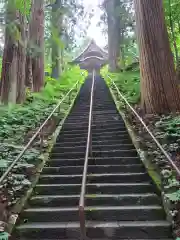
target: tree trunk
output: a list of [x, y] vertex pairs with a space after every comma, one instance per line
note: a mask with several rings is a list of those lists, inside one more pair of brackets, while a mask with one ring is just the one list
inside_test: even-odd
[[107, 0], [106, 3], [106, 7], [108, 26], [108, 44], [109, 62], [109, 70], [112, 72], [114, 72], [118, 70], [119, 68], [120, 48], [120, 16], [118, 16], [117, 10], [119, 5], [119, 1], [117, 0]]
[[52, 5], [52, 15], [51, 19], [52, 29], [52, 35], [51, 39], [52, 43], [52, 72], [51, 74], [52, 78], [59, 79], [59, 78], [61, 74], [61, 51], [60, 44], [57, 42], [60, 41], [60, 40], [62, 28], [62, 22], [63, 16], [61, 11], [60, 10], [62, 6], [61, 0], [57, 0], [56, 2], [57, 3]]
[[157, 114], [167, 113], [180, 110], [180, 96], [176, 78], [175, 68], [173, 60], [173, 56], [170, 47], [167, 30], [165, 23], [165, 21], [162, 0], [144, 0], [142, 1], [138, 0], [134, 0], [135, 6], [138, 42], [140, 54], [141, 85], [141, 96], [142, 106], [145, 113], [159, 113]]
[[32, 53], [32, 60], [31, 58], [32, 63], [32, 67], [33, 85], [33, 91], [38, 92], [39, 92], [44, 85], [44, 0], [33, 0], [32, 3], [32, 16], [29, 29], [30, 29], [29, 35], [30, 34], [29, 40], [30, 38], [30, 46]]
[[17, 20], [17, 12], [15, 8], [15, 6], [10, 5], [14, 3], [13, 2], [9, 0], [7, 5], [6, 20], [5, 41], [3, 56], [2, 64], [1, 81], [1, 102], [6, 104], [10, 102], [12, 103], [16, 103], [16, 99], [17, 79], [17, 60], [18, 44], [16, 39], [15, 39], [17, 28], [9, 24]]
[[32, 57], [28, 55], [26, 57], [26, 66], [25, 70], [26, 74], [26, 81], [25, 83], [26, 87], [27, 87], [31, 90], [33, 90], [33, 83], [32, 68]]
[[[28, 30], [26, 35], [27, 41], [27, 45], [26, 58], [25, 75], [26, 75], [25, 79], [25, 83], [26, 87], [27, 87], [31, 90], [33, 90], [33, 84], [32, 67], [32, 54], [33, 48], [32, 50], [30, 35], [31, 29], [31, 25], [29, 22], [28, 26]], [[32, 4], [31, 7], [32, 9]], [[32, 15], [31, 16], [32, 18]]]
[[177, 47], [175, 34], [173, 21], [172, 16], [171, 1], [172, 0], [169, 0], [169, 15], [170, 25], [172, 37], [173, 43], [175, 54], [176, 60], [176, 64], [178, 61], [178, 48]]
[[26, 58], [26, 22], [25, 24], [26, 18], [24, 14], [23, 16], [20, 12], [19, 14], [19, 22], [20, 20], [19, 30], [21, 34], [21, 38], [18, 44], [18, 59], [17, 76], [17, 103], [23, 103], [25, 99], [25, 76]]

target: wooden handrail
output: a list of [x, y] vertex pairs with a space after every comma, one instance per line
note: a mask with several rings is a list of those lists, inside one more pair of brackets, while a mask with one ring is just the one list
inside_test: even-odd
[[39, 134], [41, 134], [43, 128], [48, 122], [56, 111], [57, 110], [61, 107], [60, 106], [64, 101], [77, 86], [78, 86], [79, 82], [78, 80], [74, 85], [63, 98], [63, 99], [59, 101], [59, 102], [47, 118], [41, 125], [35, 133], [31, 138], [27, 144], [15, 159], [0, 178], [0, 185], [2, 184], [6, 177], [7, 177], [14, 167], [20, 160], [24, 154], [34, 141]]
[[85, 218], [85, 214], [84, 210], [85, 206], [85, 201], [86, 187], [87, 175], [88, 163], [90, 150], [92, 147], [92, 114], [93, 104], [94, 88], [95, 74], [95, 70], [93, 70], [92, 83], [91, 90], [90, 105], [89, 114], [88, 133], [87, 140], [85, 157], [83, 173], [81, 188], [80, 198], [79, 203], [79, 217], [80, 223], [81, 239], [84, 240], [86, 239], [86, 233]]
[[152, 139], [156, 144], [168, 161], [172, 167], [176, 172], [178, 176], [179, 178], [180, 176], [180, 170], [177, 166], [173, 161], [170, 156], [162, 146], [160, 143], [155, 137], [143, 120], [135, 110], [129, 103], [127, 100], [122, 94], [119, 90], [117, 86], [110, 76], [107, 75], [108, 77], [109, 78], [116, 89], [119, 96], [123, 99], [126, 104], [137, 118], [140, 122], [151, 137]]

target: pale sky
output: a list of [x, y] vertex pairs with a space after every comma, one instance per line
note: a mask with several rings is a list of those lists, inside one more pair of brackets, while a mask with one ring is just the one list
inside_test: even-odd
[[91, 24], [89, 28], [87, 33], [89, 37], [94, 38], [94, 39], [99, 46], [104, 47], [107, 43], [107, 39], [106, 41], [104, 34], [103, 36], [101, 28], [97, 26], [98, 22], [99, 22], [100, 18], [101, 11], [98, 6], [101, 2], [102, 4], [102, 0], [83, 0], [83, 2], [88, 11], [92, 11], [90, 10], [94, 9], [94, 15], [91, 21]]

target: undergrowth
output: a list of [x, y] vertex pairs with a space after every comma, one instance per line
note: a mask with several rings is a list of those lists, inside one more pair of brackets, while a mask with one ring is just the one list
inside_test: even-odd
[[[51, 77], [46, 77], [44, 89], [39, 93], [32, 93], [27, 88], [27, 97], [26, 102], [22, 105], [12, 105], [6, 106], [0, 105], [0, 141], [4, 143], [18, 144], [19, 145], [23, 144], [24, 138], [28, 131], [34, 129], [39, 126], [42, 121], [46, 119], [54, 107], [73, 86], [78, 79], [82, 83], [87, 73], [82, 74], [83, 72], [77, 67], [66, 69], [59, 80], [52, 79]], [[63, 116], [69, 105], [67, 98], [61, 109], [61, 115]]]
[[[112, 83], [111, 85], [111, 80], [106, 76], [109, 75], [112, 80], [113, 80], [120, 91], [126, 98], [130, 104], [135, 104], [139, 102], [140, 100], [140, 74], [139, 70], [135, 69], [131, 71], [127, 71], [116, 73], [109, 73], [107, 67], [105, 67], [101, 70], [101, 74], [106, 81], [108, 85], [114, 89]], [[115, 90], [114, 92], [116, 92]]]

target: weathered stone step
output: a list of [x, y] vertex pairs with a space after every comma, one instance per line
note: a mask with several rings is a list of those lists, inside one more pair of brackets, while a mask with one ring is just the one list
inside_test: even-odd
[[[160, 198], [155, 194], [152, 193], [148, 194], [121, 194], [117, 195], [117, 194], [112, 195], [102, 194], [90, 194], [85, 197], [86, 206], [110, 206], [108, 205], [115, 206], [123, 206], [132, 205], [136, 206], [143, 205], [157, 205], [161, 204]], [[30, 199], [29, 206], [34, 207], [32, 206], [39, 207], [56, 207], [60, 206], [61, 207], [66, 206], [64, 207], [78, 206], [79, 202], [79, 199], [80, 195], [39, 195], [35, 196]]]
[[[115, 150], [119, 150], [120, 148], [121, 152], [123, 150], [135, 149], [133, 144], [111, 144], [113, 145], [107, 144], [103, 144], [99, 145], [97, 144], [93, 144], [92, 147], [93, 150], [96, 151], [101, 151], [99, 152], [110, 150], [108, 151]], [[74, 146], [76, 147], [69, 146], [61, 147], [57, 146], [57, 145], [53, 148], [52, 153], [58, 153], [75, 152], [79, 152], [83, 151], [84, 153], [86, 150], [86, 144], [82, 145], [79, 144], [79, 146]]]
[[51, 158], [54, 159], [61, 159], [65, 158], [69, 159], [73, 158], [71, 159], [84, 158], [85, 156], [85, 148], [84, 151], [76, 152], [77, 151], [71, 152], [72, 151], [62, 152], [64, 151], [60, 152], [51, 152]]
[[78, 142], [87, 141], [87, 135], [84, 135], [84, 134], [80, 136], [73, 137], [73, 135], [66, 136], [68, 135], [64, 136], [61, 136], [61, 135], [57, 137], [57, 142]]
[[[89, 165], [95, 165], [93, 164], [100, 165], [104, 165], [109, 164], [113, 165], [126, 164], [137, 164], [141, 163], [139, 157], [126, 157], [120, 156], [122, 157], [103, 157], [89, 158], [89, 162], [88, 160]], [[51, 165], [52, 167], [61, 166], [68, 166], [72, 165], [79, 166], [84, 166], [84, 163], [85, 157], [81, 158], [71, 159], [66, 158], [68, 159], [59, 158], [57, 155], [56, 157], [54, 156], [51, 160], [47, 162], [47, 165]]]
[[[165, 214], [161, 206], [157, 205], [153, 205], [149, 206], [145, 205], [139, 206], [91, 206], [85, 207], [86, 218], [87, 220], [100, 221], [142, 221], [161, 220], [165, 218]], [[61, 208], [57, 207], [44, 208], [40, 207], [41, 208], [31, 208], [25, 209], [21, 215], [22, 223], [24, 219], [28, 219], [29, 222], [64, 222], [79, 221], [79, 212], [78, 207], [65, 207]]]
[[129, 139], [129, 137], [128, 133], [123, 134], [119, 134], [113, 133], [115, 134], [106, 134], [108, 135], [99, 134], [95, 136], [93, 133], [92, 137], [92, 141], [96, 141], [100, 140], [100, 141], [112, 139], [110, 140], [116, 140], [118, 144], [118, 142], [123, 142], [125, 140]]
[[[124, 136], [128, 135], [127, 131], [125, 129], [123, 130], [116, 131], [100, 130], [100, 132], [93, 131], [95, 132], [92, 133], [92, 137], [96, 137], [100, 135], [107, 136], [118, 136], [118, 135], [122, 137], [123, 136]], [[70, 131], [66, 131], [68, 132], [61, 132], [61, 135], [59, 136], [64, 137], [71, 137], [71, 139], [73, 135], [74, 137], [74, 138], [83, 136], [87, 136], [87, 131], [79, 132], [70, 133], [72, 132]]]
[[[86, 189], [86, 193], [89, 194], [121, 194], [144, 193], [155, 193], [156, 189], [151, 183], [147, 182], [142, 182], [144, 183], [113, 183], [109, 183], [87, 184]], [[63, 194], [65, 195], [80, 194], [81, 184], [37, 184], [35, 188], [35, 193], [38, 194], [49, 194], [56, 195]]]
[[[174, 240], [171, 238], [172, 239], [167, 238], [169, 239], [151, 239], [147, 238], [149, 239], [130, 239], [133, 240]], [[34, 240], [34, 237], [33, 239], [29, 238], [21, 238], [21, 240]], [[78, 239], [72, 238], [67, 238], [70, 240], [76, 240]], [[38, 240], [49, 240], [49, 239], [45, 238], [47, 239], [39, 239], [38, 237]], [[91, 240], [99, 240], [101, 239], [94, 238]], [[55, 239], [54, 238], [50, 240], [58, 240], [60, 240], [56, 238], [56, 239]], [[102, 240], [110, 240], [108, 239], [102, 238], [104, 239]], [[120, 239], [123, 240], [130, 240], [128, 239]]]
[[123, 144], [115, 142], [117, 143], [115, 144], [100, 144], [102, 145], [95, 144], [97, 145], [93, 144], [92, 147], [93, 151], [97, 151], [101, 152], [103, 151], [120, 150], [124, 151], [123, 150], [135, 149], [134, 145], [131, 143], [127, 144]]
[[[91, 222], [87, 221], [87, 235], [90, 239], [97, 238], [102, 239], [106, 238], [111, 239], [133, 239], [131, 240], [138, 239], [163, 239], [172, 238], [171, 233], [171, 225], [166, 221], [138, 221], [126, 222], [128, 221], [122, 222]], [[38, 222], [34, 223], [29, 223], [21, 225], [17, 228], [18, 232], [19, 233], [15, 235], [20, 239], [24, 238], [28, 239], [29, 238], [38, 239], [55, 239], [58, 235], [58, 239], [70, 239], [74, 238], [76, 239], [80, 239], [80, 233], [79, 222], [57, 223], [41, 223]]]
[[[140, 182], [144, 182], [149, 180], [149, 177], [147, 173], [143, 173], [139, 172], [141, 173], [121, 173], [115, 174], [117, 173], [111, 174], [107, 173], [101, 174], [91, 174], [87, 175], [87, 182], [90, 183], [105, 183], [103, 182], [112, 183], [121, 183], [125, 182], [130, 183], [136, 182], [136, 183]], [[80, 175], [57, 175], [53, 174], [51, 175], [41, 174], [40, 178], [39, 183], [43, 184], [50, 183], [54, 184], [58, 183], [67, 184], [76, 183], [78, 184], [82, 182], [82, 174]]]
[[[120, 143], [119, 140], [108, 139], [108, 140], [105, 139], [101, 141], [93, 141], [92, 144], [93, 146], [106, 145], [112, 145], [110, 146], [119, 145], [125, 145], [123, 144], [127, 145], [132, 144], [132, 141], [130, 139], [126, 139], [122, 140], [122, 138]], [[78, 142], [72, 141], [66, 141], [68, 142], [61, 141], [57, 142], [54, 146], [55, 147], [70, 147], [74, 148], [72, 147], [85, 146], [87, 144], [87, 140], [85, 141]]]
[[[89, 165], [88, 168], [88, 172], [89, 174], [94, 173], [92, 174], [98, 173], [102, 174], [109, 173], [130, 173], [128, 172], [134, 173], [141, 172], [145, 172], [145, 169], [143, 165], [141, 164], [136, 164], [132, 165]], [[82, 174], [84, 166], [69, 166], [63, 167], [60, 165], [57, 167], [45, 167], [43, 170], [43, 174]]]
[[[120, 150], [102, 151], [97, 151], [93, 150], [92, 155], [94, 158], [99, 157], [122, 157], [120, 156], [128, 157], [137, 157], [137, 152], [134, 147], [134, 149], [124, 150]], [[61, 158], [81, 158], [85, 157], [85, 149], [84, 151], [76, 152], [52, 152], [51, 155], [52, 158], [56, 157]]]
[[[114, 132], [112, 131], [119, 132], [127, 132], [124, 126], [110, 126], [105, 128], [100, 126], [92, 126], [92, 134], [96, 134], [104, 132]], [[70, 130], [65, 128], [61, 130], [61, 134], [65, 134], [63, 135], [69, 134], [73, 134], [77, 135], [75, 134], [87, 133], [88, 129], [88, 126], [84, 127], [78, 127]]]
[[[109, 107], [104, 108], [104, 110], [100, 109], [98, 109], [100, 110], [96, 109], [97, 110], [93, 109], [92, 114], [96, 116], [96, 117], [110, 115], [117, 115], [119, 118], [119, 115], [116, 109], [110, 110], [108, 108]], [[73, 111], [70, 116], [71, 117], [73, 117], [78, 118], [79, 116], [84, 117], [86, 117], [89, 112], [90, 111], [80, 112], [79, 114], [79, 111]]]
[[[100, 121], [102, 122], [97, 121], [95, 122], [93, 118], [93, 122], [92, 125], [103, 126], [113, 126], [117, 124], [120, 126], [124, 126], [125, 125], [123, 121], [121, 120], [122, 121], [117, 120], [105, 121]], [[88, 125], [88, 122], [85, 121], [85, 122], [82, 121], [77, 124], [77, 123], [72, 122], [68, 121], [68, 118], [63, 125], [65, 129], [65, 127], [69, 128], [69, 127], [74, 129], [75, 128], [78, 126], [79, 128], [79, 126], [84, 127]]]
[[[111, 115], [109, 114], [110, 115], [93, 116], [93, 123], [97, 121], [105, 121], [103, 122], [110, 121], [119, 120], [119, 115], [117, 114], [112, 115], [111, 113]], [[88, 116], [88, 113], [86, 117], [85, 115], [83, 118], [83, 115], [80, 119], [77, 115], [77, 117], [72, 117], [70, 116], [67, 121], [67, 123], [72, 122], [77, 123], [75, 122], [80, 123], [81, 121], [84, 122], [88, 121], [89, 114]]]
[[[130, 138], [127, 132], [123, 134], [115, 134], [117, 133], [111, 134], [102, 134], [94, 135], [93, 133], [92, 137], [92, 141], [96, 141], [111, 140], [117, 140], [117, 142], [123, 142], [125, 140], [130, 139]], [[66, 141], [70, 142], [70, 141], [72, 142], [77, 141], [75, 142], [79, 141], [77, 142], [83, 141], [87, 141], [87, 135], [83, 134], [79, 135], [77, 135], [73, 137], [73, 135], [69, 135], [69, 134], [67, 135], [62, 135], [58, 136], [57, 141], [58, 142], [63, 142], [61, 141], [68, 142]]]
[[117, 114], [113, 114], [115, 115], [109, 115], [97, 116], [93, 116], [93, 121], [103, 121], [101, 120], [105, 121], [109, 121], [112, 120], [110, 121], [114, 120], [119, 119], [119, 115]]
[[131, 148], [133, 149], [123, 150], [119, 150], [103, 151], [94, 151], [94, 149], [92, 155], [94, 158], [99, 157], [116, 157], [120, 156], [121, 158], [121, 156], [130, 157], [135, 157], [137, 156], [137, 152], [135, 148]]

